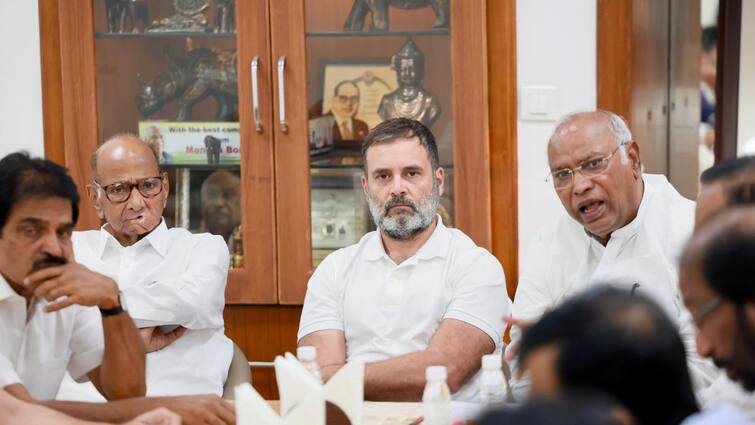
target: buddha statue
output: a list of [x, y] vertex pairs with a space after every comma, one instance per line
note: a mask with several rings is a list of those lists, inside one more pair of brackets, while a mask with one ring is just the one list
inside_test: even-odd
[[424, 74], [424, 55], [419, 49], [411, 38], [401, 47], [398, 53], [391, 58], [391, 67], [396, 73], [399, 86], [396, 90], [383, 96], [379, 105], [378, 113], [383, 120], [402, 117], [417, 120], [430, 128], [442, 111], [437, 97], [427, 91], [421, 86]]

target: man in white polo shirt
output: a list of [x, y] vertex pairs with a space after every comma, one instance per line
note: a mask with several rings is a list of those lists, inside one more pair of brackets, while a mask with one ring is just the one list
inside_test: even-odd
[[432, 365], [445, 365], [448, 369], [448, 384], [456, 400], [473, 400], [477, 392], [476, 376], [482, 355], [500, 351], [504, 327], [501, 319], [509, 313], [510, 301], [507, 295], [503, 270], [497, 259], [458, 230], [445, 227], [436, 211], [444, 186], [444, 170], [439, 165], [437, 147], [432, 133], [418, 121], [400, 118], [381, 123], [367, 135], [362, 147], [365, 173], [361, 181], [374, 220], [379, 230], [367, 234], [356, 244], [334, 252], [319, 265], [309, 282], [298, 334], [298, 346], [315, 346], [326, 381], [347, 361], [365, 361], [365, 399], [401, 401], [420, 400], [425, 382], [425, 368]]

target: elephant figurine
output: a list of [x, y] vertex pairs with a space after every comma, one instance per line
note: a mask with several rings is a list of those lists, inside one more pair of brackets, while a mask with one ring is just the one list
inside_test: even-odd
[[389, 18], [388, 7], [391, 6], [401, 9], [414, 9], [431, 6], [435, 14], [436, 20], [433, 26], [435, 28], [449, 28], [449, 0], [355, 0], [353, 4], [347, 19], [344, 25], [344, 31], [353, 32], [363, 31], [366, 16], [371, 13], [372, 21], [370, 31], [387, 31], [389, 28]]

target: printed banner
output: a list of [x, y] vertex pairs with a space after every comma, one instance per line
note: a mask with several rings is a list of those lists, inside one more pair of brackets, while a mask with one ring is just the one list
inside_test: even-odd
[[240, 135], [238, 122], [180, 122], [158, 121], [140, 121], [139, 126], [139, 133], [141, 138], [157, 152], [160, 164], [181, 165], [216, 164], [238, 164], [240, 160]]

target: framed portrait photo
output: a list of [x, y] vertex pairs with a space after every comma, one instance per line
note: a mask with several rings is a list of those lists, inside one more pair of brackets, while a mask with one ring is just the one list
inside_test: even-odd
[[334, 139], [352, 139], [361, 140], [365, 132], [382, 122], [377, 112], [383, 96], [395, 90], [398, 86], [395, 71], [391, 69], [388, 59], [378, 62], [374, 60], [351, 60], [347, 62], [341, 61], [322, 61], [321, 66], [320, 92], [322, 96], [322, 110], [324, 115], [334, 115], [337, 127], [343, 128], [343, 122], [349, 117], [353, 118], [351, 128], [345, 129], [351, 137], [339, 137], [338, 131], [334, 131]]

